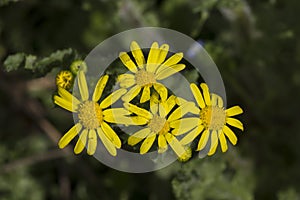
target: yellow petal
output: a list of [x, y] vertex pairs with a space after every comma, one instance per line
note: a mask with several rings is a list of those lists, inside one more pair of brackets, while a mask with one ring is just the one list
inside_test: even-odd
[[183, 154], [184, 156], [185, 150], [183, 146], [177, 139], [177, 138], [172, 135], [173, 134], [167, 133], [165, 136], [166, 139], [168, 143], [173, 150], [177, 155], [179, 157], [181, 157]]
[[221, 148], [222, 152], [226, 152], [228, 149], [227, 142], [224, 134], [222, 130], [219, 130], [218, 133], [221, 146]]
[[131, 48], [131, 51], [139, 68], [143, 68], [143, 67], [145, 63], [145, 59], [142, 51], [140, 47], [136, 41], [132, 41], [130, 48]]
[[211, 93], [211, 102], [212, 106], [217, 106], [221, 108], [223, 108], [223, 102], [222, 97], [221, 97], [218, 95], [214, 93]]
[[199, 125], [200, 119], [195, 117], [189, 117], [191, 118], [186, 118], [180, 119], [170, 122], [170, 127], [174, 128], [174, 130], [172, 132], [173, 135], [180, 135], [185, 133], [189, 131]]
[[150, 100], [150, 87], [149, 86], [145, 86], [143, 90], [142, 95], [140, 99], [140, 103], [143, 103], [149, 100]]
[[197, 103], [198, 104], [200, 108], [204, 108], [205, 107], [205, 103], [202, 95], [199, 89], [196, 84], [192, 83], [191, 85], [190, 83], [190, 87], [194, 97], [196, 99]]
[[163, 106], [166, 108], [166, 113], [169, 114], [169, 112], [173, 109], [176, 104], [176, 96], [172, 95], [171, 95], [164, 104], [167, 106]]
[[164, 103], [162, 103], [158, 104], [159, 108], [158, 106], [159, 110], [159, 116], [163, 118], [165, 118], [167, 114], [166, 111], [166, 107], [165, 109]]
[[167, 44], [163, 44], [162, 46], [161, 44], [159, 56], [157, 60], [157, 64], [161, 64], [165, 60], [169, 50], [169, 45]]
[[152, 114], [157, 114], [158, 112], [158, 103], [153, 102], [153, 100], [152, 102], [150, 98], [150, 110]]
[[94, 91], [92, 99], [95, 102], [97, 102], [101, 97], [105, 87], [107, 83], [109, 76], [107, 75], [103, 75], [105, 76], [101, 76], [96, 85]]
[[124, 116], [110, 115], [105, 115], [103, 119], [104, 119], [104, 121], [111, 123], [121, 124], [128, 125], [135, 125], [133, 121], [129, 118], [131, 117]]
[[125, 102], [129, 102], [138, 95], [141, 90], [141, 87], [137, 85], [136, 85], [130, 89], [122, 98], [123, 101]]
[[176, 104], [178, 105], [182, 105], [182, 104], [187, 102], [187, 100], [185, 100], [185, 99], [180, 97], [176, 97]]
[[162, 64], [161, 65], [157, 70], [156, 73], [158, 73], [162, 70], [166, 68], [164, 67], [169, 67], [174, 65], [178, 63], [183, 57], [183, 53], [177, 53], [172, 56]]
[[135, 79], [135, 76], [132, 74], [125, 73], [127, 74], [122, 74], [118, 76], [117, 81], [120, 82], [125, 80], [126, 79]]
[[121, 141], [119, 137], [115, 132], [107, 123], [103, 122], [101, 123], [101, 127], [108, 139], [118, 148], [122, 147], [121, 146]]
[[159, 98], [159, 94], [155, 91], [154, 91], [151, 96], [150, 101], [151, 101], [150, 104], [151, 102], [157, 104], [160, 102]]
[[209, 131], [207, 130], [205, 130], [202, 134], [198, 143], [198, 145], [196, 151], [200, 151], [200, 150], [204, 149], [207, 144], [209, 137]]
[[212, 106], [217, 106], [217, 95], [213, 93], [211, 95], [211, 102]]
[[175, 65], [171, 66], [173, 67], [164, 67], [166, 68], [162, 70], [158, 73], [157, 74], [155, 77], [157, 80], [161, 80], [166, 78], [184, 69], [185, 67], [185, 65], [183, 64], [177, 64]]
[[64, 88], [58, 87], [58, 93], [60, 96], [61, 97], [66, 100], [70, 102], [71, 103], [73, 103], [76, 108], [81, 102], [79, 100], [66, 90]]
[[143, 117], [137, 116], [132, 116], [134, 117], [130, 117], [131, 123], [133, 125], [144, 125], [148, 123], [149, 121], [149, 119]]
[[97, 128], [97, 132], [100, 139], [107, 150], [112, 156], [116, 156], [117, 154], [116, 148], [114, 144], [110, 141], [104, 133], [102, 129], [101, 128]]
[[134, 85], [135, 83], [136, 85], [136, 81], [133, 77], [132, 79], [125, 79], [121, 81], [120, 82], [120, 87], [124, 88], [128, 88]]
[[147, 119], [151, 119], [153, 116], [150, 112], [142, 108], [140, 108], [137, 106], [130, 103], [124, 103], [124, 106], [125, 108], [133, 113], [134, 113], [139, 116], [143, 117]]
[[159, 83], [156, 83], [152, 86], [154, 86], [154, 88], [156, 91], [160, 96], [162, 101], [166, 101], [168, 95], [168, 91], [166, 87], [163, 85]]
[[167, 149], [168, 148], [166, 140], [164, 136], [165, 135], [161, 135], [161, 133], [158, 137], [158, 148], [159, 146], [158, 152], [161, 153], [165, 152]]
[[97, 146], [97, 138], [96, 131], [92, 129], [93, 130], [90, 130], [88, 135], [88, 139], [87, 154], [89, 155], [93, 155], [95, 153]]
[[148, 152], [154, 142], [156, 138], [156, 134], [151, 134], [148, 136], [147, 137], [142, 144], [140, 148], [140, 154], [144, 154]]
[[100, 103], [100, 107], [103, 109], [108, 107], [110, 106], [118, 100], [120, 99], [120, 97], [124, 95], [127, 91], [126, 89], [119, 89], [115, 91], [108, 96]]
[[238, 115], [244, 112], [243, 111], [240, 107], [241, 106], [235, 106], [233, 107], [232, 107], [228, 109], [226, 109], [226, 115], [229, 116], [233, 116]]
[[58, 144], [59, 148], [63, 148], [70, 143], [71, 140], [81, 131], [82, 127], [83, 126], [79, 123], [78, 123], [75, 125], [66, 133], [64, 135], [59, 141]]
[[218, 98], [218, 102], [217, 105], [221, 108], [223, 108], [223, 101], [222, 97], [218, 96], [217, 100]]
[[148, 123], [149, 121], [150, 120], [139, 116], [121, 116], [123, 115], [117, 116], [111, 115], [107, 115], [103, 117], [106, 122], [119, 124], [123, 124], [127, 126], [130, 125], [144, 125]]
[[78, 73], [78, 82], [79, 90], [81, 95], [82, 101], [84, 101], [88, 100], [89, 96], [89, 92], [87, 84], [85, 75], [83, 70], [80, 70]]
[[186, 145], [192, 142], [202, 131], [204, 127], [203, 126], [199, 126], [197, 127], [190, 132], [180, 141], [182, 145]]
[[137, 72], [137, 68], [133, 61], [131, 59], [129, 55], [125, 52], [121, 52], [119, 55], [119, 57], [122, 62], [131, 72], [135, 73]]
[[112, 109], [107, 109], [103, 111], [103, 115], [106, 116], [113, 116], [117, 117], [119, 116], [130, 115], [131, 113], [131, 112], [123, 108], [110, 108]]
[[142, 129], [130, 136], [129, 136], [128, 140], [128, 144], [132, 146], [136, 145], [138, 143], [144, 139], [149, 135], [151, 131], [150, 128], [145, 128], [143, 129]]
[[151, 47], [150, 50], [148, 57], [147, 62], [146, 70], [149, 72], [153, 72], [155, 71], [157, 66], [157, 62], [159, 55], [160, 51], [159, 46], [157, 42], [154, 42]]
[[242, 122], [241, 122], [238, 120], [234, 118], [227, 118], [226, 120], [226, 124], [227, 122], [228, 124], [237, 128], [243, 131], [244, 130]]
[[[195, 106], [192, 106], [190, 111], [189, 111], [190, 113], [198, 115], [200, 112], [200, 111], [199, 107], [194, 104], [193, 105]], [[180, 106], [188, 102], [188, 101], [180, 97], [176, 97], [176, 101], [175, 99], [176, 104]]]
[[86, 129], [84, 129], [80, 135], [78, 140], [75, 146], [74, 151], [75, 154], [78, 154], [82, 152], [86, 144], [87, 140], [88, 130]]
[[201, 89], [202, 87], [204, 99], [207, 106], [210, 106], [211, 105], [211, 101], [210, 96], [209, 89], [207, 85], [208, 84], [202, 83], [200, 85]]
[[77, 112], [77, 107], [70, 102], [60, 97], [55, 95], [54, 98], [54, 103], [67, 110], [71, 112]]
[[199, 115], [200, 111], [199, 107], [194, 104], [191, 108], [191, 110], [189, 112], [193, 114]]
[[223, 129], [224, 134], [229, 138], [230, 142], [234, 145], [236, 145], [237, 141], [237, 138], [233, 131], [228, 127], [226, 126], [224, 126]]
[[185, 103], [180, 106], [175, 110], [171, 113], [168, 119], [169, 122], [176, 120], [182, 117], [195, 107], [195, 104], [192, 102], [187, 102]]
[[211, 137], [211, 144], [210, 151], [208, 153], [209, 156], [213, 155], [216, 151], [218, 144], [218, 139], [217, 132], [215, 131], [213, 131]]

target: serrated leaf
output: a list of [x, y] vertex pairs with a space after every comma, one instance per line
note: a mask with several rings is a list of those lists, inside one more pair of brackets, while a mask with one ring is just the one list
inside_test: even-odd
[[44, 74], [48, 72], [54, 67], [65, 64], [69, 59], [69, 63], [70, 61], [75, 59], [75, 52], [71, 49], [68, 49], [64, 50], [59, 50], [53, 53], [48, 57], [46, 57], [40, 60], [36, 63], [36, 67], [33, 70], [38, 72], [42, 74]]
[[25, 57], [26, 55], [23, 53], [16, 53], [18, 54], [7, 56], [9, 57], [5, 60], [4, 64], [4, 67], [5, 71], [9, 72], [11, 71], [18, 70], [20, 66], [24, 63]]
[[28, 55], [27, 57], [26, 55], [25, 64], [24, 68], [27, 69], [31, 70], [34, 69], [34, 65], [37, 58], [37, 57], [32, 55]]
[[4, 65], [5, 70], [8, 72], [20, 69], [24, 69], [29, 70], [35, 73], [35, 76], [40, 77], [38, 76], [43, 76], [53, 69], [55, 67], [64, 67], [69, 66], [72, 61], [76, 59], [77, 59], [77, 55], [75, 51], [71, 49], [66, 49], [64, 50], [59, 50], [51, 54], [47, 57], [41, 58], [37, 58], [37, 56], [33, 55], [27, 55], [24, 53], [20, 53], [13, 55], [10, 56], [5, 60]]

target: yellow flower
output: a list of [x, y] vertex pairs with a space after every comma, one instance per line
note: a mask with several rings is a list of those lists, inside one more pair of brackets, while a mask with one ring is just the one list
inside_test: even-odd
[[58, 95], [54, 95], [54, 103], [67, 110], [77, 114], [78, 118], [78, 122], [59, 140], [58, 147], [63, 148], [69, 144], [72, 139], [81, 132], [80, 136], [74, 149], [74, 153], [78, 154], [82, 152], [85, 146], [87, 146], [87, 154], [92, 155], [95, 153], [97, 145], [97, 134], [109, 153], [114, 156], [117, 154], [116, 149], [121, 147], [121, 142], [118, 136], [107, 122], [114, 123], [121, 123], [116, 116], [121, 116], [131, 114], [123, 108], [109, 108], [113, 103], [117, 101], [120, 97], [126, 93], [126, 89], [120, 89], [115, 91], [98, 104], [100, 98], [108, 80], [108, 75], [102, 76], [97, 83], [93, 94], [91, 100], [89, 98], [89, 92], [84, 72], [80, 70], [78, 73], [78, 83], [81, 100], [78, 99], [63, 88], [58, 87]]
[[133, 146], [140, 142], [144, 140], [140, 148], [140, 154], [144, 154], [148, 152], [151, 147], [156, 139], [156, 136], [158, 139], [158, 152], [162, 153], [167, 150], [169, 144], [178, 157], [180, 157], [185, 154], [186, 151], [183, 145], [182, 146], [176, 137], [179, 133], [177, 132], [173, 133], [171, 130], [175, 127], [180, 126], [182, 118], [189, 110], [195, 106], [193, 102], [187, 102], [177, 108], [172, 112], [171, 111], [176, 104], [175, 96], [171, 96], [165, 101], [158, 103], [157, 106], [151, 106], [149, 111], [129, 103], [124, 102], [124, 107], [131, 112], [137, 115], [140, 123], [139, 125], [146, 125], [146, 127], [140, 130], [132, 135], [128, 138], [128, 144]]
[[234, 146], [237, 142], [237, 138], [233, 131], [227, 126], [230, 125], [239, 129], [243, 131], [243, 124], [238, 120], [232, 117], [243, 113], [243, 110], [239, 106], [235, 106], [225, 110], [223, 106], [223, 101], [221, 97], [215, 94], [210, 94], [208, 87], [205, 83], [199, 84], [202, 89], [203, 95], [201, 93], [199, 89], [196, 85], [192, 83], [190, 87], [194, 96], [199, 107], [198, 110], [194, 110], [194, 112], [198, 113], [199, 121], [196, 127], [190, 132], [181, 140], [181, 144], [186, 145], [190, 143], [201, 133], [202, 133], [197, 147], [197, 151], [204, 149], [210, 138], [210, 147], [208, 155], [213, 155], [216, 150], [218, 145], [218, 141], [220, 141], [221, 148], [222, 152], [226, 152], [228, 148], [226, 138], [227, 137]]
[[183, 58], [183, 53], [177, 53], [175, 54], [165, 61], [169, 50], [169, 45], [164, 44], [159, 47], [158, 43], [154, 42], [152, 45], [146, 63], [144, 55], [142, 51], [137, 42], [133, 41], [130, 46], [132, 54], [135, 60], [135, 63], [126, 52], [121, 52], [119, 57], [123, 63], [130, 71], [130, 73], [123, 74], [118, 77], [119, 82], [121, 87], [126, 88], [132, 87], [127, 94], [122, 97], [122, 100], [128, 102], [138, 95], [143, 88], [142, 95], [140, 101], [142, 103], [148, 101], [150, 98], [150, 89], [153, 85], [154, 88], [159, 94], [163, 100], [167, 100], [167, 90], [159, 81], [168, 77], [184, 69], [186, 65], [177, 63]]
[[59, 87], [63, 88], [67, 90], [71, 89], [73, 85], [74, 77], [72, 73], [70, 72], [72, 71], [67, 70], [63, 70], [59, 72], [56, 76], [56, 83], [57, 87]]

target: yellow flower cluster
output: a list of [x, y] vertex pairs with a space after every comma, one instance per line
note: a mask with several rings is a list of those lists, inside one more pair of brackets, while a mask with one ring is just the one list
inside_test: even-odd
[[[75, 154], [81, 153], [86, 146], [88, 155], [93, 155], [97, 149], [98, 137], [112, 156], [117, 155], [117, 149], [122, 148], [122, 142], [117, 133], [111, 128], [110, 124], [122, 124], [128, 126], [137, 126], [141, 129], [131, 134], [125, 142], [131, 146], [139, 145], [140, 154], [144, 154], [150, 151], [164, 152], [170, 147], [177, 156], [179, 161], [186, 162], [192, 155], [191, 143], [197, 143], [196, 151], [207, 149], [207, 155], [214, 155], [220, 142], [222, 153], [228, 150], [227, 138], [234, 146], [237, 142], [237, 137], [230, 128], [230, 126], [243, 130], [243, 123], [232, 117], [243, 112], [239, 106], [235, 106], [228, 109], [224, 109], [223, 100], [219, 95], [210, 93], [207, 84], [201, 83], [199, 88], [194, 82], [190, 85], [196, 104], [168, 93], [168, 89], [160, 81], [181, 71], [185, 68], [184, 64], [179, 63], [183, 57], [183, 53], [177, 53], [167, 58], [169, 53], [169, 45], [165, 44], [160, 45], [155, 41], [146, 57], [137, 42], [133, 41], [130, 46], [131, 53], [121, 52], [119, 57], [123, 64], [128, 68], [129, 72], [118, 76], [117, 81], [120, 88], [105, 98], [101, 98], [109, 77], [105, 75], [99, 79], [90, 97], [84, 70], [79, 70], [77, 75], [80, 98], [75, 97], [63, 87], [58, 84], [58, 94], [54, 96], [54, 103], [78, 115], [78, 121], [59, 141], [59, 147], [63, 148], [80, 133], [79, 138], [74, 149]], [[111, 105], [120, 100], [123, 100], [123, 107], [111, 109]], [[149, 105], [140, 107], [134, 102], [138, 102], [142, 105]]]

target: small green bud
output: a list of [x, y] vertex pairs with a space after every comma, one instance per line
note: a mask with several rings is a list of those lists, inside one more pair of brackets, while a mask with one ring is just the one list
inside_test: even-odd
[[86, 63], [82, 60], [76, 60], [75, 62], [74, 60], [70, 67], [71, 72], [75, 75], [77, 75], [77, 74], [79, 70], [83, 70], [85, 72], [87, 71], [87, 67]]

